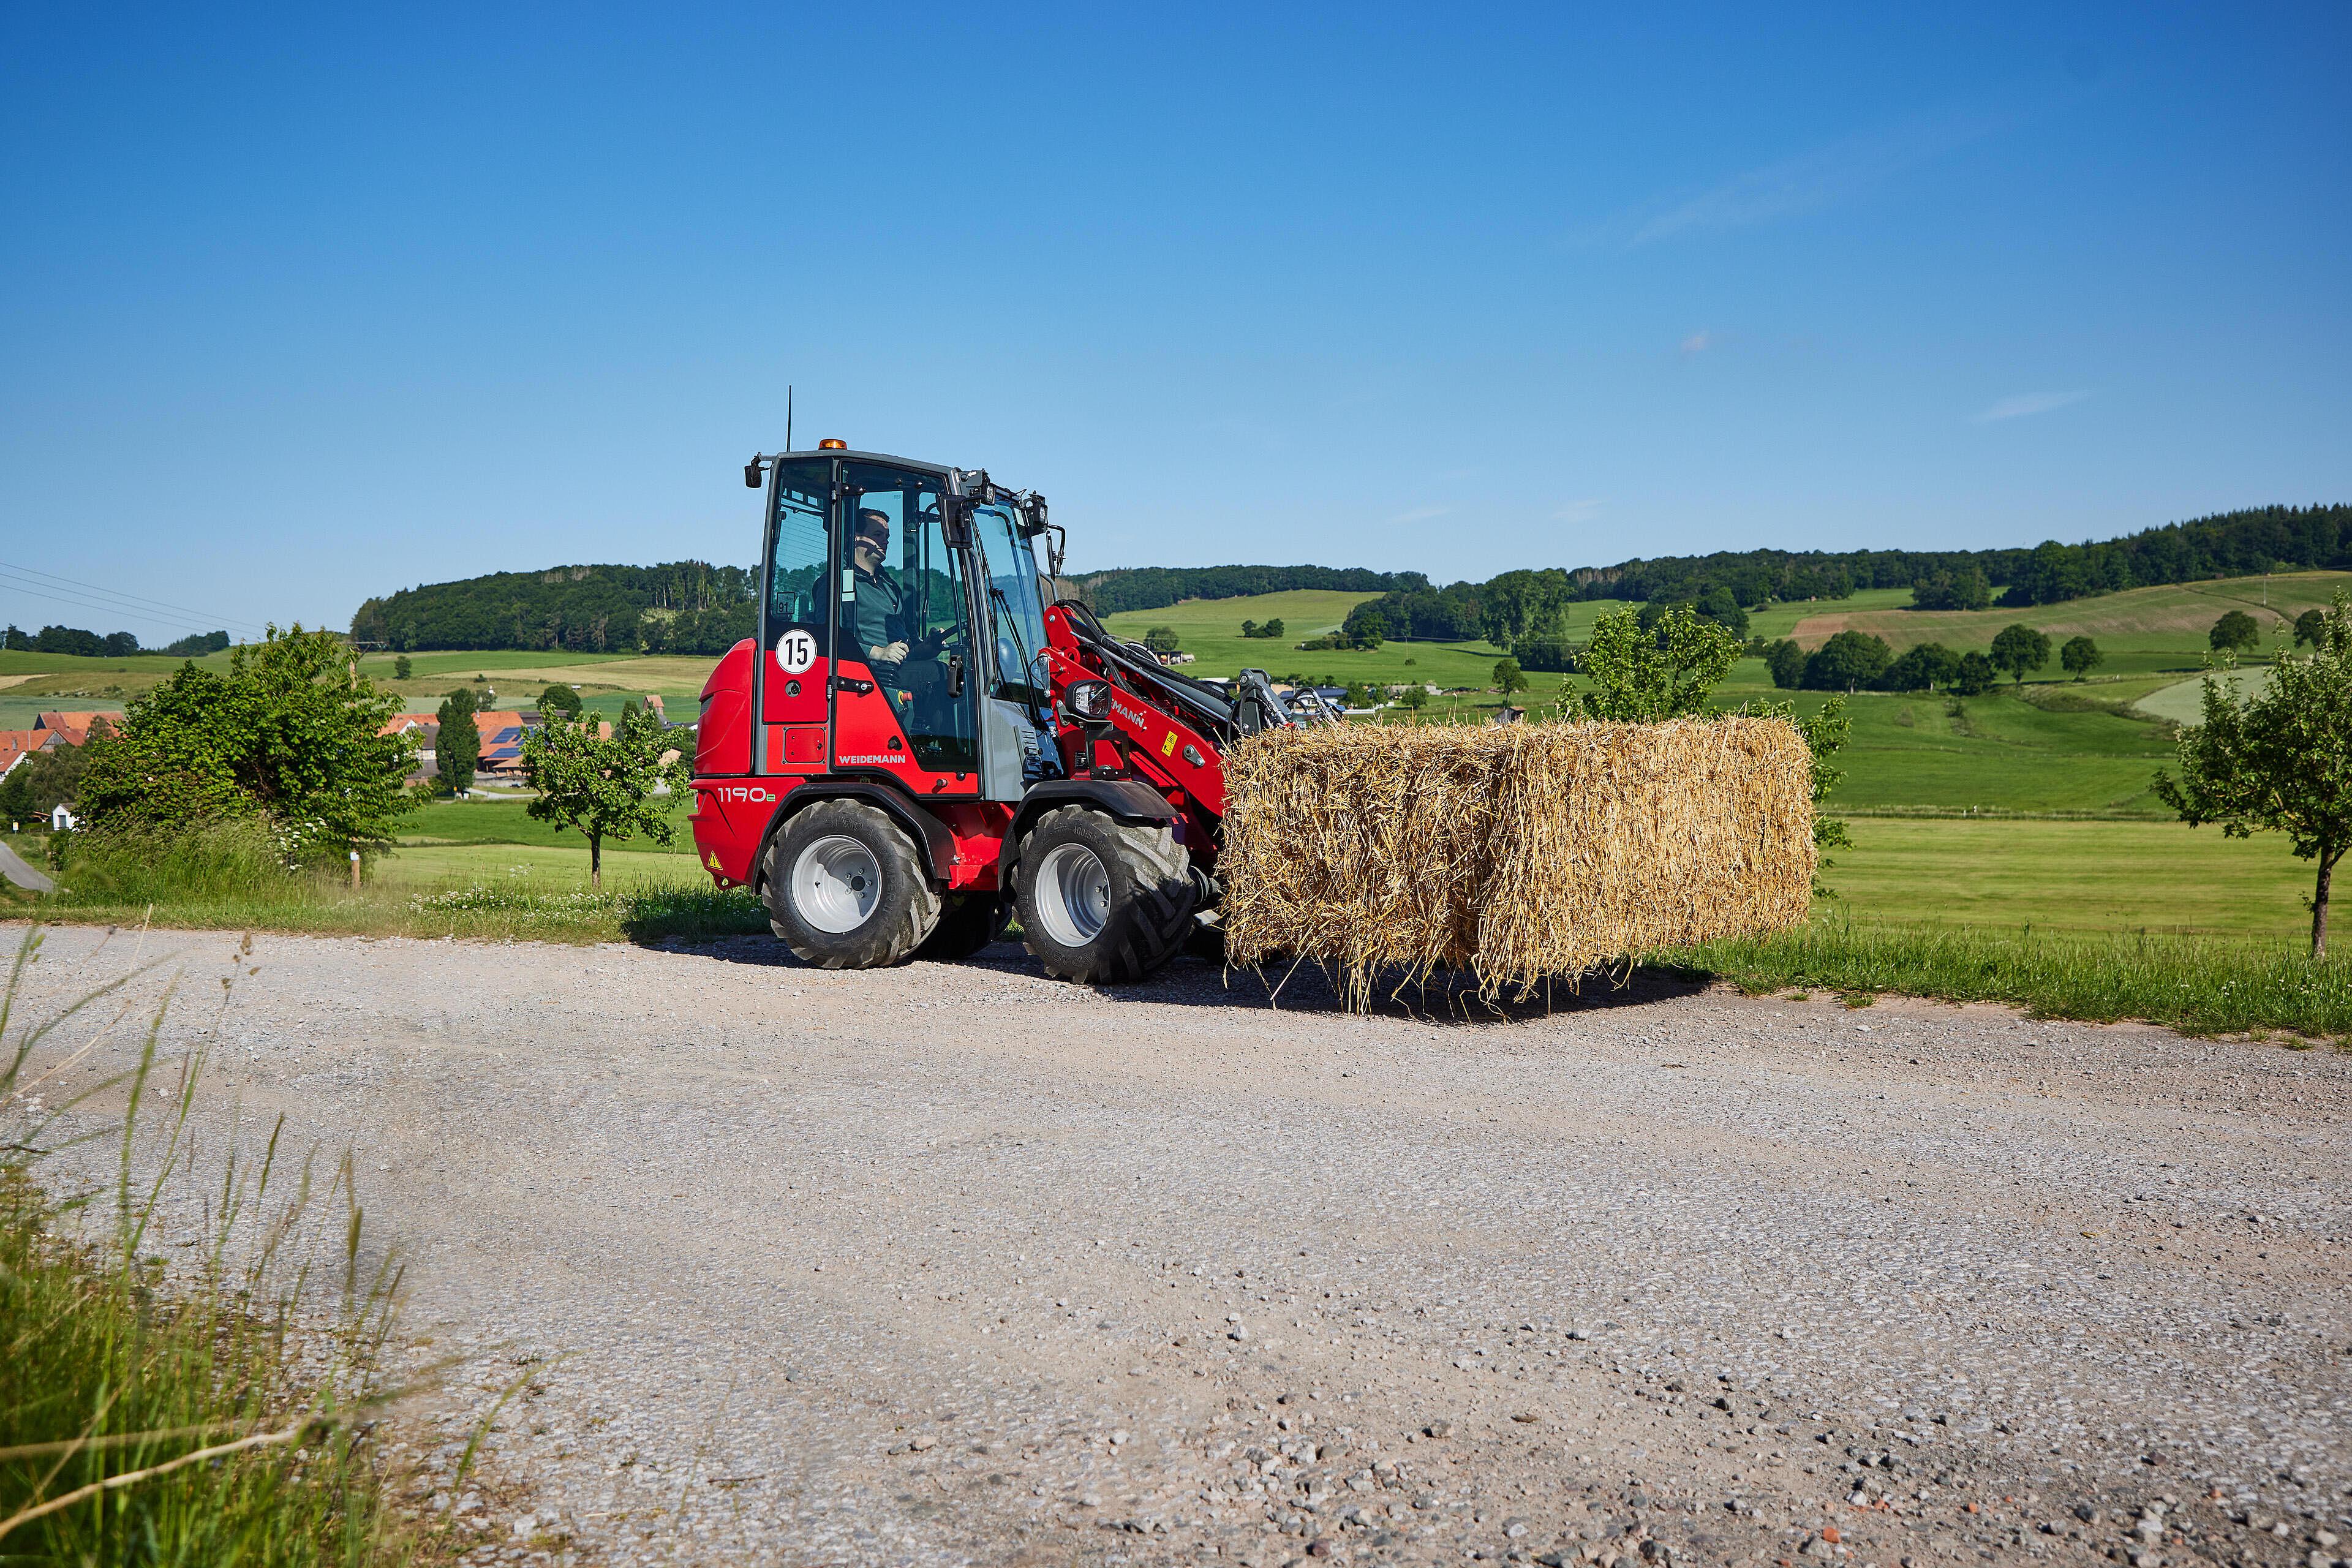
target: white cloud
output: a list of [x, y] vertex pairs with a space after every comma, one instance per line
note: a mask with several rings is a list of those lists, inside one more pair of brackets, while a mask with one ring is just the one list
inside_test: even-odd
[[1680, 343], [1680, 351], [1685, 356], [1704, 353], [1713, 346], [1716, 341], [1715, 336], [1711, 331], [1704, 330], [1688, 334]]
[[2082, 401], [2091, 395], [2086, 389], [2057, 392], [2041, 392], [2017, 395], [2000, 399], [1973, 417], [1976, 423], [1990, 423], [2042, 414]]
[[1666, 239], [1731, 230], [1811, 214], [1853, 198], [1898, 174], [2009, 127], [2018, 118], [2014, 113], [1978, 111], [1916, 121], [1858, 133], [1805, 153], [1749, 171], [1695, 195], [1666, 199], [1625, 212], [1575, 237], [1582, 243], [1636, 247]]

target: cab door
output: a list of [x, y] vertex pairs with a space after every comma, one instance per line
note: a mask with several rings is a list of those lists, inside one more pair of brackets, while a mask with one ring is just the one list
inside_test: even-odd
[[765, 561], [768, 588], [763, 611], [760, 675], [760, 772], [819, 773], [827, 767], [835, 629], [833, 613], [838, 534], [834, 459], [824, 458], [779, 459], [772, 475]]
[[832, 694], [832, 763], [835, 772], [884, 773], [925, 798], [974, 798], [980, 792], [971, 605], [966, 548], [950, 542], [943, 522], [943, 480], [936, 474], [863, 461], [845, 461], [839, 478], [838, 591], [834, 603], [839, 652]]

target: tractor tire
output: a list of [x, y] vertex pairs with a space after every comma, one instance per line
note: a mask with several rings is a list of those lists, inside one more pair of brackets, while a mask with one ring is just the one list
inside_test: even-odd
[[1180, 951], [1195, 926], [1193, 912], [1198, 896], [1188, 853], [1165, 824], [1122, 824], [1102, 812], [1073, 804], [1045, 813], [1022, 840], [1015, 900], [1027, 949], [1052, 975], [1088, 984], [1130, 984], [1152, 973]]
[[968, 893], [944, 910], [935, 928], [914, 954], [919, 961], [954, 962], [967, 958], [1002, 937], [1010, 916], [1006, 901], [994, 892]]
[[882, 810], [855, 800], [820, 800], [790, 818], [772, 838], [762, 863], [762, 894], [773, 931], [801, 961], [825, 969], [874, 968], [901, 963], [916, 951], [940, 922], [942, 903], [906, 834]]

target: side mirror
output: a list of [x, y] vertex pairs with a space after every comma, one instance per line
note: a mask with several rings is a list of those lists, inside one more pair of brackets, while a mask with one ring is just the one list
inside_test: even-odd
[[761, 487], [762, 479], [762, 467], [761, 459], [756, 457], [751, 462], [747, 463], [743, 471], [746, 487], [756, 489]]
[[970, 544], [976, 501], [971, 497], [948, 497], [942, 501], [941, 517], [942, 532], [946, 542], [952, 547], [962, 547]]

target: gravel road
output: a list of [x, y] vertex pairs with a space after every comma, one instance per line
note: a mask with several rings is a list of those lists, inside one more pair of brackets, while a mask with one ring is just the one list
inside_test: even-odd
[[[1098, 994], [1048, 981], [1010, 946], [970, 963], [843, 975], [803, 969], [766, 939], [661, 951], [258, 937], [227, 1000], [176, 1005], [166, 1041], [212, 1048], [203, 1114], [216, 1149], [229, 1109], [357, 1154], [373, 1233], [406, 1259], [413, 1354], [466, 1359], [415, 1432], [436, 1470], [494, 1390], [531, 1373], [489, 1444], [508, 1492], [418, 1495], [485, 1520], [483, 1560], [839, 1563], [1668, 1562], [2205, 1561], [2330, 1564], [2352, 1556], [2352, 1219], [2346, 1184], [2352, 1057], [1916, 1004], [1747, 999], [1719, 990], [1616, 997], [1501, 1019], [1347, 1015], [1307, 975], [1269, 1008], [1262, 984], [1189, 962], [1131, 993]], [[51, 1003], [163, 954], [187, 998], [219, 996], [234, 936], [53, 931], [32, 987]]]

